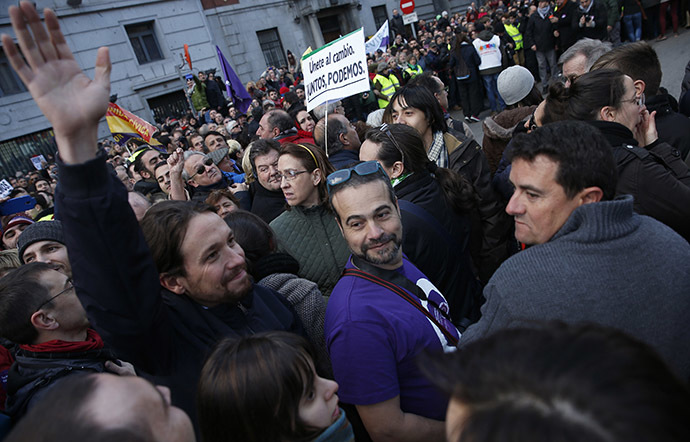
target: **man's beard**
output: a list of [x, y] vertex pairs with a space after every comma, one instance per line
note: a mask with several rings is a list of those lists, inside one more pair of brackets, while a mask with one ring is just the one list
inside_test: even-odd
[[[374, 265], [386, 265], [391, 263], [397, 259], [398, 257], [402, 242], [402, 239], [395, 234], [383, 234], [379, 239], [371, 240], [361, 246], [359, 253], [355, 253], [356, 256]], [[381, 249], [370, 253], [370, 248], [374, 247], [381, 244], [387, 244]]]

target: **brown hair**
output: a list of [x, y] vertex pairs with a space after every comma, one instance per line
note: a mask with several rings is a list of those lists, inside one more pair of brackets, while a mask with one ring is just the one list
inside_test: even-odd
[[159, 274], [180, 275], [185, 276], [184, 259], [181, 251], [182, 243], [186, 234], [191, 219], [200, 214], [208, 212], [216, 213], [214, 208], [205, 203], [181, 201], [163, 201], [151, 207], [146, 213], [140, 223], [145, 239], [148, 244]]
[[281, 331], [271, 331], [240, 338], [227, 338], [220, 342], [206, 362], [201, 372], [197, 393], [197, 404], [200, 431], [205, 442], [237, 441], [250, 442], [311, 440], [323, 430], [306, 426], [299, 416], [299, 404], [301, 399], [314, 383], [313, 351], [305, 339], [295, 334]]
[[322, 177], [317, 186], [319, 194], [319, 204], [322, 205], [326, 204], [328, 200], [328, 194], [326, 182], [326, 177], [335, 171], [334, 167], [330, 163], [321, 149], [315, 145], [307, 143], [302, 144], [286, 143], [281, 146], [280, 155], [290, 155], [298, 159], [306, 170], [311, 173], [318, 168], [321, 172]]

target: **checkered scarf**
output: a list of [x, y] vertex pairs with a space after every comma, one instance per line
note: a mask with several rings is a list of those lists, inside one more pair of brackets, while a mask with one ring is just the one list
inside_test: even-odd
[[447, 168], [449, 161], [448, 154], [443, 138], [443, 133], [440, 131], [433, 133], [433, 140], [431, 145], [428, 151], [428, 156], [429, 160], [435, 162], [438, 167]]

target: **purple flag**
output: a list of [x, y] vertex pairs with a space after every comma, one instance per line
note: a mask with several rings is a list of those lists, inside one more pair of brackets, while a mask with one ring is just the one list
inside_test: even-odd
[[236, 108], [242, 113], [246, 113], [251, 103], [252, 98], [222, 53], [218, 46], [216, 46], [217, 53], [225, 79], [225, 83], [228, 96], [231, 98]]

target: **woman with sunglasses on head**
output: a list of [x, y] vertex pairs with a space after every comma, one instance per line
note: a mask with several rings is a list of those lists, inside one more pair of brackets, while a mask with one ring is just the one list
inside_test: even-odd
[[334, 170], [321, 149], [311, 144], [301, 144], [287, 143], [282, 146], [278, 163], [278, 168], [281, 178], [281, 187], [288, 206], [287, 210], [270, 223], [279, 241], [279, 247], [292, 255], [300, 264], [298, 275], [316, 283], [324, 296], [328, 297], [339, 278], [350, 253], [328, 204], [326, 177]]
[[645, 106], [644, 94], [636, 89], [632, 79], [617, 70], [602, 69], [582, 75], [568, 88], [559, 83], [552, 84], [544, 108], [541, 124], [568, 119], [586, 121], [601, 132], [612, 146], [619, 176], [616, 194], [630, 194], [634, 196], [634, 209], [638, 213], [650, 216], [668, 225], [686, 239], [690, 239], [690, 173], [687, 166], [672, 147], [658, 139], [655, 123], [655, 112], [649, 113]]

